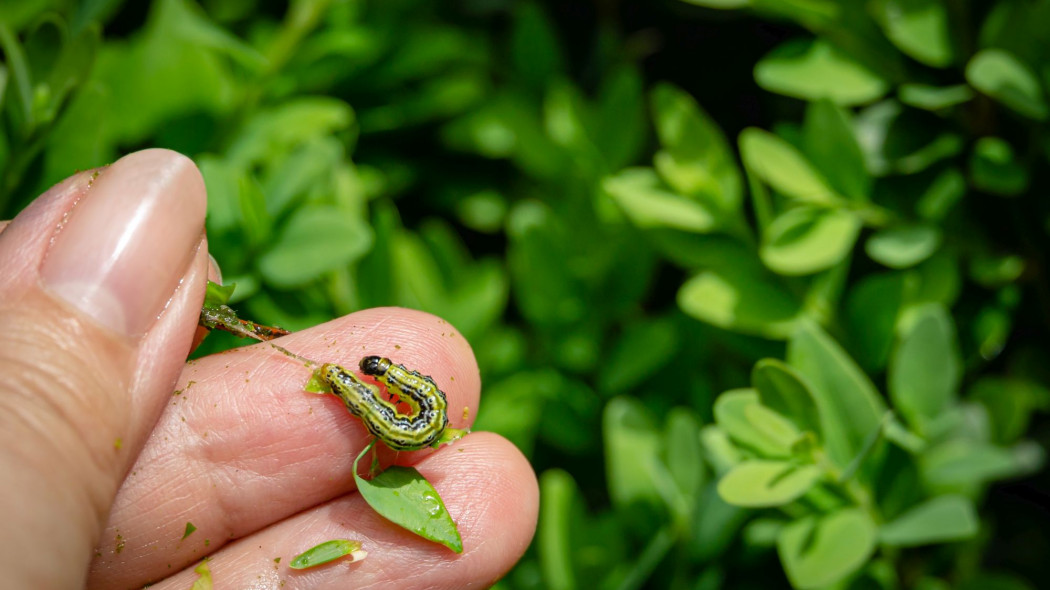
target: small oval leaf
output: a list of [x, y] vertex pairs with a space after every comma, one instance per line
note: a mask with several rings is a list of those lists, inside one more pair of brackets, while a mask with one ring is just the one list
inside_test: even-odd
[[740, 463], [731, 469], [719, 482], [717, 488], [719, 494], [727, 503], [744, 507], [759, 508], [780, 506], [792, 502], [807, 492], [821, 476], [822, 470], [814, 465], [799, 466], [785, 461], [763, 461], [759, 460]]
[[327, 541], [309, 549], [296, 557], [289, 563], [289, 567], [296, 569], [304, 569], [324, 564], [352, 554], [352, 561], [360, 561], [368, 554], [362, 550], [360, 541], [338, 539]]
[[461, 537], [438, 492], [414, 467], [392, 466], [369, 481], [355, 474], [355, 480], [360, 494], [375, 511], [392, 522], [429, 540], [445, 545], [457, 553], [461, 553], [463, 549]]

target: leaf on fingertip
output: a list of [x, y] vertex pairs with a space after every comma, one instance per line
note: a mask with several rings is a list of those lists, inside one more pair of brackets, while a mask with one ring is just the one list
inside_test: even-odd
[[358, 475], [357, 464], [361, 457], [371, 449], [370, 445], [356, 458], [354, 466], [355, 480], [359, 493], [376, 512], [391, 522], [424, 538], [444, 545], [457, 553], [463, 553], [462, 540], [456, 525], [435, 488], [413, 467], [392, 466], [370, 480], [365, 479]]
[[190, 522], [187, 522], [186, 525], [184, 535], [182, 536], [182, 540], [186, 539], [190, 535], [197, 530], [197, 527]]
[[213, 590], [213, 586], [212, 575], [209, 568], [207, 559], [204, 559], [193, 571], [199, 575], [199, 577], [194, 583], [190, 590]]
[[349, 562], [361, 561], [367, 556], [367, 552], [361, 550], [361, 542], [352, 540], [336, 539], [323, 542], [298, 555], [288, 564], [291, 569], [305, 569], [321, 565], [349, 555], [351, 558]]

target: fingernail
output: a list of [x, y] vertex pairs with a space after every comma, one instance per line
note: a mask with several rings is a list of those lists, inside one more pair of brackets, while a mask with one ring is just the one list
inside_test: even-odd
[[175, 152], [151, 148], [125, 156], [104, 170], [70, 212], [68, 219], [56, 235], [41, 268], [41, 279], [45, 289], [109, 329], [131, 336], [141, 335], [154, 323], [176, 288], [202, 238], [206, 206], [205, 188], [201, 175], [191, 160]]

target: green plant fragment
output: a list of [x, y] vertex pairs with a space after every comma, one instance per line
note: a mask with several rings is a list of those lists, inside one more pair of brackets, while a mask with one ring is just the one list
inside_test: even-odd
[[903, 225], [882, 230], [872, 235], [865, 243], [865, 250], [870, 258], [890, 268], [901, 269], [912, 267], [931, 257], [941, 243], [941, 233], [936, 227], [925, 225]]
[[198, 574], [198, 578], [193, 584], [189, 590], [213, 590], [213, 585], [212, 574], [208, 565], [208, 560], [204, 559], [193, 571]]
[[972, 538], [979, 530], [979, 522], [972, 501], [964, 497], [955, 495], [946, 495], [932, 498], [909, 510], [881, 527], [879, 533], [879, 543], [892, 546], [908, 547], [957, 541]]
[[236, 288], [236, 284], [222, 285], [209, 280], [207, 283], [205, 297], [203, 304], [204, 308], [216, 309], [227, 304], [230, 298], [233, 294]]
[[973, 87], [1026, 117], [1038, 120], [1046, 120], [1048, 113], [1047, 103], [1035, 73], [1011, 53], [1002, 49], [992, 48], [980, 51], [967, 64], [965, 74], [967, 80]]
[[754, 68], [754, 77], [759, 86], [769, 91], [807, 100], [829, 99], [839, 105], [851, 106], [869, 103], [884, 95], [889, 88], [887, 81], [823, 39], [811, 40], [796, 39], [785, 42], [761, 59]]
[[187, 522], [186, 525], [184, 535], [182, 536], [182, 540], [186, 539], [190, 535], [197, 530], [197, 527], [190, 522]]
[[351, 556], [350, 562], [360, 561], [367, 556], [367, 552], [361, 550], [361, 542], [352, 540], [336, 539], [323, 542], [294, 557], [289, 563], [289, 567], [293, 569], [305, 569], [321, 565], [349, 555]]
[[797, 499], [806, 493], [821, 477], [823, 471], [815, 465], [796, 465], [786, 461], [751, 460], [743, 462], [733, 467], [718, 483], [717, 490], [722, 499], [733, 505], [751, 508], [763, 508], [781, 506]]
[[413, 467], [391, 466], [370, 480], [358, 475], [357, 464], [361, 457], [372, 449], [370, 444], [356, 459], [354, 465], [355, 480], [359, 493], [376, 512], [393, 523], [424, 538], [442, 544], [457, 553], [463, 552], [462, 539], [437, 490]]
[[861, 509], [847, 508], [826, 515], [806, 517], [795, 521], [783, 528], [777, 542], [778, 553], [789, 579], [794, 587], [803, 590], [828, 587], [842, 580], [856, 571], [870, 558], [875, 549], [877, 529], [870, 518]]
[[861, 222], [852, 212], [845, 210], [834, 210], [805, 207], [799, 207], [790, 210], [774, 219], [764, 232], [764, 238], [759, 254], [766, 266], [779, 274], [792, 276], [807, 275], [826, 270], [839, 263], [851, 253], [861, 227]]

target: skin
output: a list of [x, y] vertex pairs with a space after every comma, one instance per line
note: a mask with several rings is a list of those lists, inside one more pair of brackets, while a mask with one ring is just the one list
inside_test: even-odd
[[[533, 469], [512, 444], [492, 433], [475, 433], [439, 450], [379, 454], [384, 463], [414, 464], [437, 488], [463, 536], [464, 552], [459, 555], [396, 527], [373, 513], [354, 490], [351, 462], [370, 437], [337, 397], [303, 392], [311, 370], [263, 343], [187, 363], [185, 356], [201, 335], [195, 326], [210, 266], [203, 236], [177, 275], [169, 302], [141, 335], [117, 332], [57, 297], [41, 281], [41, 273], [56, 227], [79, 199], [96, 198], [86, 190], [91, 173], [80, 173], [46, 193], [9, 225], [0, 221], [0, 454], [0, 505], [5, 523], [0, 529], [0, 566], [6, 585], [30, 588], [140, 588], [189, 588], [197, 577], [192, 570], [206, 555], [217, 588], [486, 588], [513, 566], [530, 542], [536, 526], [538, 492]], [[304, 357], [352, 366], [365, 354], [383, 355], [432, 376], [448, 397], [450, 427], [467, 428], [477, 412], [481, 384], [471, 347], [455, 328], [437, 317], [403, 308], [368, 309], [279, 339], [274, 342]], [[360, 563], [335, 562], [298, 573], [286, 567], [292, 556], [334, 537], [361, 540], [369, 557]], [[204, 190], [193, 164], [177, 161], [177, 174], [189, 178], [181, 193]], [[203, 224], [203, 213], [192, 210], [190, 222]], [[182, 541], [187, 521], [198, 529]], [[165, 223], [181, 222], [169, 214]]]

